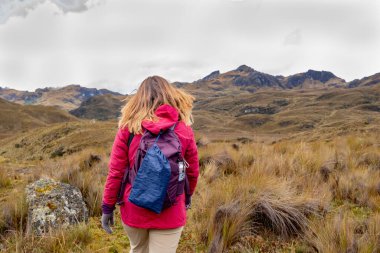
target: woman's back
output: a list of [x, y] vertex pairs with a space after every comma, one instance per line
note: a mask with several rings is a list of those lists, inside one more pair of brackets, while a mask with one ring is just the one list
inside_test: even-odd
[[[131, 184], [128, 182], [123, 196], [124, 204], [120, 208], [122, 220], [126, 224], [134, 227], [147, 228], [173, 228], [184, 225], [186, 221], [185, 198], [184, 194], [179, 195], [177, 202], [178, 204], [163, 210], [161, 214], [156, 214], [148, 210], [135, 205], [128, 200], [131, 188]], [[138, 134], [134, 136], [129, 148], [127, 146], [129, 135], [128, 128], [119, 129], [114, 142], [109, 163], [110, 170], [103, 197], [103, 202], [111, 204], [115, 202], [115, 190], [120, 183], [119, 179], [123, 177], [123, 173], [127, 165], [126, 160], [132, 165], [135, 161], [135, 157], [142, 135]], [[199, 173], [198, 156], [193, 132], [190, 126], [186, 126], [184, 122], [179, 121], [175, 127], [174, 131], [181, 143], [182, 153], [189, 166], [186, 170], [186, 174], [189, 180], [190, 194], [193, 194]], [[158, 134], [160, 130], [165, 130], [169, 128], [178, 121], [178, 114], [177, 109], [169, 105], [160, 105], [155, 112], [159, 119], [159, 122], [143, 121], [142, 126], [153, 133]]]
[[[123, 195], [120, 208], [122, 221], [129, 238], [132, 252], [144, 253], [151, 252], [175, 252], [178, 244], [182, 229], [186, 223], [186, 211], [190, 205], [192, 196], [194, 192], [199, 174], [199, 165], [197, 149], [193, 131], [190, 125], [194, 122], [191, 114], [194, 98], [193, 96], [175, 87], [162, 77], [152, 76], [143, 81], [137, 91], [121, 110], [122, 114], [119, 121], [119, 127], [115, 137], [108, 166], [109, 170], [103, 194], [102, 215], [102, 226], [108, 233], [112, 233], [113, 213], [118, 197]], [[170, 132], [171, 138], [163, 138], [155, 147], [160, 145], [164, 148], [171, 141], [176, 141], [176, 148], [182, 152], [179, 161], [174, 161], [168, 166], [167, 161], [146, 164], [140, 167], [138, 162], [145, 155], [140, 144], [144, 131], [151, 131], [145, 135], [142, 144], [145, 148], [147, 143], [152, 143], [151, 139], [145, 143], [147, 136], [152, 137], [172, 127], [175, 123], [174, 134]], [[151, 202], [140, 197], [142, 192], [149, 193], [145, 199], [162, 201], [161, 197], [167, 193], [169, 188], [169, 192], [163, 202], [169, 204], [149, 205]], [[152, 172], [157, 167], [155, 172], [148, 175], [154, 175], [148, 183], [140, 176], [144, 173], [137, 173], [139, 169], [144, 168], [141, 172], [148, 171]], [[156, 150], [155, 157], [156, 161], [162, 161], [162, 156], [165, 152], [160, 153]], [[185, 175], [185, 182], [174, 184], [175, 180], [182, 180]], [[130, 132], [135, 135], [130, 143]], [[131, 178], [126, 172], [133, 172]], [[171, 182], [167, 184], [169, 173]], [[177, 185], [177, 192], [172, 185]], [[187, 190], [180, 188], [186, 186]], [[130, 194], [133, 204], [129, 199]], [[124, 182], [127, 182], [124, 190]], [[153, 188], [147, 188], [152, 184]], [[177, 200], [172, 202], [173, 197]]]

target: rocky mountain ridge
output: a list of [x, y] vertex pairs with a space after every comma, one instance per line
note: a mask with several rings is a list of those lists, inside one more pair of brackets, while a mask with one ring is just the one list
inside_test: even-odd
[[310, 69], [305, 72], [295, 74], [287, 76], [277, 75], [273, 75], [258, 71], [246, 65], [242, 65], [235, 69], [224, 73], [222, 73], [218, 70], [214, 71], [207, 75], [205, 77], [191, 83], [187, 82], [173, 82], [178, 87], [189, 88], [193, 88], [197, 86], [207, 87], [214, 90], [218, 90], [217, 85], [226, 87], [237, 87], [241, 90], [245, 90], [253, 92], [263, 88], [282, 89], [305, 88], [337, 87], [352, 87], [343, 79], [338, 77], [331, 72], [322, 70], [320, 71]]
[[115, 96], [122, 95], [117, 92], [111, 91], [107, 89], [87, 88], [76, 84], [56, 88], [52, 87], [39, 88], [34, 91], [22, 91], [14, 89], [8, 88], [0, 88], [0, 98], [13, 102], [20, 104], [38, 104], [42, 105], [55, 106], [61, 109], [67, 110], [71, 110], [79, 107], [82, 102], [94, 96], [108, 94], [117, 95]]

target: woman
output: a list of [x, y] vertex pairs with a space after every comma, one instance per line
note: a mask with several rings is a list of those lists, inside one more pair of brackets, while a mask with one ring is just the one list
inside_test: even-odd
[[[113, 212], [124, 173], [126, 168], [133, 164], [140, 140], [144, 131], [149, 130], [152, 134], [157, 134], [162, 130], [166, 130], [175, 124], [174, 131], [180, 141], [182, 152], [187, 163], [186, 174], [189, 185], [188, 189], [190, 198], [194, 192], [199, 174], [199, 167], [198, 154], [193, 131], [190, 125], [194, 122], [191, 114], [194, 97], [181, 90], [176, 88], [163, 78], [158, 76], [150, 76], [142, 82], [136, 93], [122, 109], [122, 114], [119, 121], [119, 127], [113, 145], [109, 163], [109, 170], [103, 194], [102, 215], [102, 227], [109, 233], [113, 233], [109, 225], [113, 225]], [[126, 185], [123, 197], [124, 204], [120, 205], [120, 210], [123, 226], [130, 240], [131, 252], [136, 253], [153, 252], [175, 252], [183, 229], [186, 222], [186, 210], [190, 207], [185, 202], [185, 193], [178, 195], [176, 204], [165, 209], [159, 214], [136, 205], [128, 200], [132, 186], [128, 181]], [[129, 132], [135, 133], [128, 148]]]

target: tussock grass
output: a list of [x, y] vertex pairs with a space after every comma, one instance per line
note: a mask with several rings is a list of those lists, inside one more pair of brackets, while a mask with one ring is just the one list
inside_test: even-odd
[[86, 246], [93, 240], [89, 227], [85, 224], [82, 223], [66, 229], [58, 229], [47, 234], [42, 236], [36, 236], [32, 234], [26, 235], [20, 231], [12, 231], [10, 236], [6, 239], [7, 252], [31, 252], [52, 253], [81, 252], [90, 252], [92, 251], [86, 250]]
[[[350, 239], [357, 231], [351, 223], [360, 224], [362, 219], [375, 220], [378, 215], [380, 203], [380, 172], [375, 167], [376, 159], [366, 159], [366, 162], [361, 162], [362, 157], [369, 152], [376, 155], [379, 150], [379, 145], [375, 136], [364, 138], [350, 136], [337, 138], [331, 141], [301, 142], [290, 141], [278, 142], [271, 145], [253, 143], [239, 144], [239, 149], [227, 143], [212, 143], [200, 149], [201, 176], [189, 222], [196, 241], [200, 241], [209, 252], [251, 252], [260, 249], [270, 252], [275, 248], [264, 246], [267, 240], [276, 242], [283, 241], [283, 249], [290, 249], [288, 244], [295, 240], [299, 243], [298, 247], [301, 252], [343, 252], [342, 248], [357, 250], [352, 252], [370, 252], [362, 241]], [[347, 237], [328, 236], [319, 238], [316, 231], [316, 226], [321, 226], [321, 233], [324, 226], [334, 222], [338, 228], [334, 233], [346, 229]], [[351, 207], [340, 215], [336, 215], [336, 209], [345, 206]], [[234, 173], [226, 173], [225, 164], [232, 164]], [[336, 241], [340, 241], [348, 247], [336, 246]], [[372, 239], [376, 248], [380, 242]], [[259, 238], [263, 236], [267, 238], [263, 243]], [[375, 225], [371, 231], [377, 231]], [[328, 245], [324, 248], [317, 245]], [[373, 236], [373, 232], [367, 232]], [[352, 217], [347, 214], [353, 213]]]
[[15, 230], [22, 231], [26, 228], [27, 212], [27, 206], [25, 194], [23, 191], [17, 188], [11, 191], [5, 201], [1, 203], [0, 216], [0, 234], [6, 234], [10, 231]]
[[[196, 191], [193, 197], [193, 208], [187, 211], [188, 220], [179, 249], [185, 252], [310, 252], [379, 252], [380, 175], [380, 171], [377, 167], [377, 157], [380, 153], [379, 136], [375, 135], [369, 136], [359, 136], [337, 137], [328, 141], [317, 141], [311, 142], [288, 140], [268, 144], [253, 142], [209, 142], [199, 147], [201, 173]], [[76, 186], [81, 190], [90, 211], [91, 219], [97, 220], [96, 226], [91, 225], [77, 234], [77, 239], [70, 239], [65, 232], [40, 241], [32, 237], [23, 238], [26, 213], [21, 192], [22, 184], [15, 188], [14, 195], [21, 198], [6, 198], [7, 204], [0, 214], [0, 228], [6, 247], [16, 251], [29, 250], [31, 244], [36, 249], [46, 248], [53, 252], [76, 252], [90, 252], [100, 247], [107, 250], [125, 248], [127, 244], [126, 238], [118, 239], [123, 233], [120, 226], [120, 234], [112, 244], [99, 226], [101, 196], [108, 171], [109, 150], [101, 147], [92, 147], [54, 159], [42, 160], [36, 163], [31, 174], [26, 174], [25, 184], [45, 175]]]
[[311, 224], [311, 228], [307, 235], [307, 240], [317, 252], [378, 252], [380, 249], [380, 245], [379, 241], [380, 237], [380, 224], [379, 213], [376, 213], [366, 218], [359, 219], [352, 211], [342, 208], [337, 212], [331, 214], [323, 220], [319, 219], [314, 220]]
[[5, 188], [11, 186], [11, 180], [9, 176], [3, 168], [0, 168], [0, 188]]
[[104, 183], [108, 172], [108, 158], [107, 153], [100, 149], [92, 148], [74, 154], [68, 159], [61, 159], [57, 161], [52, 161], [45, 163], [43, 167], [41, 167], [41, 173], [58, 180], [78, 187], [82, 193], [85, 201], [88, 207], [90, 216], [96, 216], [101, 214], [101, 207], [102, 195], [104, 187]]

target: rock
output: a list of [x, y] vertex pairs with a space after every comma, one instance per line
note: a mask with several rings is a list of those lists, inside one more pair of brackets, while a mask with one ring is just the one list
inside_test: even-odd
[[236, 71], [241, 72], [246, 72], [248, 73], [256, 71], [252, 68], [246, 65], [242, 65], [240, 66], [236, 69]]
[[247, 106], [241, 109], [239, 113], [235, 116], [240, 116], [246, 114], [266, 114], [268, 115], [277, 113], [278, 111], [277, 107], [273, 107], [273, 106], [268, 105], [266, 106]]
[[321, 71], [309, 70], [306, 72], [297, 74], [290, 76], [289, 77], [286, 84], [286, 87], [291, 88], [299, 86], [303, 84], [307, 79], [312, 80], [316, 80], [321, 82], [324, 83], [328, 82], [330, 79], [337, 78], [333, 73], [326, 71]]
[[208, 81], [213, 79], [219, 76], [220, 75], [220, 71], [219, 70], [215, 70], [217, 71], [214, 71], [200, 80], [204, 81]]
[[351, 81], [350, 81], [347, 86], [349, 88], [354, 88], [359, 86], [360, 85], [360, 81], [359, 79], [355, 79]]
[[247, 76], [239, 76], [233, 79], [233, 84], [236, 86], [246, 86], [265, 87], [273, 87], [282, 88], [282, 85], [279, 80], [277, 80], [274, 76], [256, 71], [252, 70], [254, 71], [250, 72]]
[[27, 232], [33, 232], [38, 235], [42, 235], [43, 233], [48, 232], [50, 228], [56, 228], [61, 227], [65, 228], [79, 222], [88, 222], [88, 210], [84, 201], [81, 193], [78, 188], [65, 183], [58, 182], [52, 179], [40, 179], [28, 185], [25, 189], [28, 206], [28, 211]]

